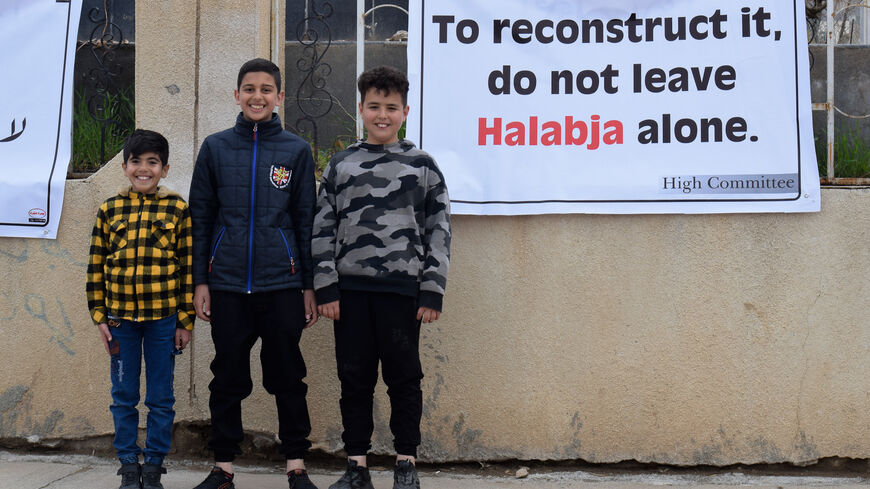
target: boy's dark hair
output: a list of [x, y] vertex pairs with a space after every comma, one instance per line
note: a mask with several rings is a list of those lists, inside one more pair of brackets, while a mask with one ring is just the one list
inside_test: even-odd
[[250, 72], [264, 72], [272, 75], [275, 81], [277, 93], [281, 91], [281, 76], [280, 69], [277, 65], [270, 61], [262, 58], [255, 58], [244, 63], [239, 71], [237, 81], [237, 90], [240, 89], [244, 75]]
[[363, 102], [369, 89], [374, 88], [378, 91], [388, 95], [391, 93], [396, 92], [401, 95], [403, 105], [407, 105], [407, 98], [409, 87], [409, 83], [405, 74], [401, 71], [390, 66], [380, 66], [363, 72], [360, 76], [358, 82], [358, 88]]
[[135, 157], [147, 152], [155, 152], [160, 158], [163, 166], [168, 165], [169, 147], [167, 139], [159, 133], [154, 131], [143, 129], [136, 129], [127, 138], [124, 143], [123, 152], [124, 164], [128, 161], [131, 155]]

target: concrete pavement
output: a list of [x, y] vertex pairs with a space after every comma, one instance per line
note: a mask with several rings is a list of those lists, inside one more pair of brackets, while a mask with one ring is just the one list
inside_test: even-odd
[[[870, 479], [855, 477], [752, 476], [736, 472], [720, 473], [711, 475], [683, 474], [671, 475], [656, 473], [602, 475], [579, 471], [538, 473], [533, 469], [528, 478], [481, 476], [459, 473], [448, 470], [425, 469], [421, 474], [423, 489], [518, 489], [522, 488], [551, 489], [579, 488], [590, 489], [659, 489], [663, 486], [683, 486], [710, 489], [721, 489], [732, 487], [787, 489], [830, 487], [840, 489], [867, 489], [870, 485]], [[115, 473], [118, 467], [114, 460], [76, 455], [25, 455], [0, 451], [0, 489], [117, 489], [120, 479]], [[273, 469], [256, 466], [237, 466], [236, 489], [253, 489], [286, 488], [286, 478], [277, 466]], [[165, 489], [190, 489], [203, 480], [209, 469], [208, 464], [179, 461], [167, 462], [168, 473], [163, 478]], [[325, 489], [341, 475], [336, 469], [321, 470], [312, 469], [312, 479], [321, 489]], [[372, 471], [375, 489], [390, 489], [392, 485], [392, 473], [386, 470]]]

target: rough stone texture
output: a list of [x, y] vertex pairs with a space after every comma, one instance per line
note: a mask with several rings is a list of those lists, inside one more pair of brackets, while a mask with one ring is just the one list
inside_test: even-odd
[[[681, 465], [789, 462], [803, 464], [825, 457], [866, 458], [870, 447], [868, 402], [870, 379], [870, 322], [863, 310], [869, 290], [870, 189], [824, 189], [822, 213], [794, 215], [601, 216], [454, 217], [453, 261], [442, 321], [424, 328], [421, 345], [425, 373], [422, 458], [427, 460], [578, 459], [601, 463], [631, 460]], [[118, 158], [88, 180], [67, 182], [63, 217], [57, 241], [0, 238], [0, 336], [4, 356], [0, 376], [0, 438], [44, 444], [56, 439], [100, 437], [112, 432], [107, 358], [86, 310], [84, 283], [88, 238], [97, 206], [123, 182]], [[237, 112], [231, 96], [239, 63], [254, 56], [269, 56], [269, 43], [255, 42], [271, 3], [211, 0], [194, 1], [137, 2], [137, 114], [140, 124], [166, 133], [172, 145], [170, 182], [185, 193], [198, 144], [208, 133], [228, 126]], [[302, 346], [308, 362], [309, 401], [315, 447], [332, 453], [340, 449], [341, 430], [331, 324], [323, 320], [304, 335]], [[178, 421], [207, 422], [211, 350], [208, 325], [198, 322], [194, 349], [181, 357], [176, 375]], [[243, 405], [247, 430], [272, 434], [277, 428], [273, 401], [260, 386], [259, 362], [254, 355], [255, 392]], [[388, 401], [381, 386], [377, 387], [375, 449], [379, 454], [391, 450]], [[270, 447], [266, 439], [252, 438], [251, 447]]]

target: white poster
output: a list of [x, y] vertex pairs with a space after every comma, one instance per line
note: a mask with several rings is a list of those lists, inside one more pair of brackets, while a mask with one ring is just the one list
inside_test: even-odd
[[451, 195], [452, 213], [466, 214], [811, 212], [820, 210], [819, 179], [812, 133], [808, 56], [803, 0], [748, 0], [741, 2], [705, 0], [499, 0], [423, 0], [412, 3], [409, 25], [408, 71], [411, 84], [407, 137], [434, 156], [444, 174]]
[[74, 57], [82, 0], [3, 0], [0, 4], [0, 64], [4, 72], [0, 79], [0, 187], [0, 236], [55, 239], [61, 214], [65, 180], [71, 152], [71, 113]]

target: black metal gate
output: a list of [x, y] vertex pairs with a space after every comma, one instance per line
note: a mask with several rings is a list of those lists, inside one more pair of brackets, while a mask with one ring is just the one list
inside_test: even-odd
[[73, 154], [70, 169], [72, 174], [94, 171], [104, 164], [119, 151], [124, 139], [134, 129], [135, 121], [134, 94], [134, 47], [133, 0], [85, 0], [80, 22], [75, 66], [73, 132]]

